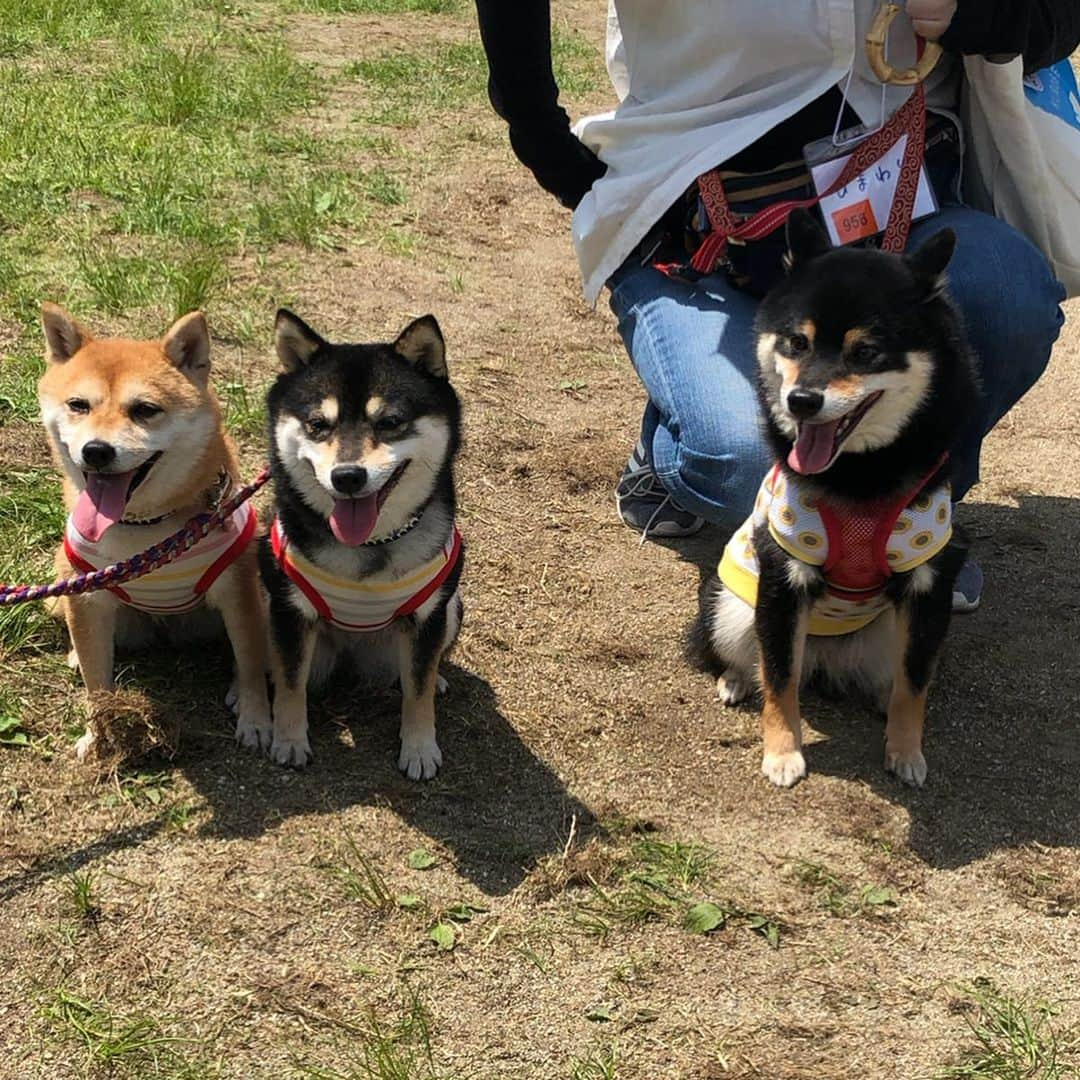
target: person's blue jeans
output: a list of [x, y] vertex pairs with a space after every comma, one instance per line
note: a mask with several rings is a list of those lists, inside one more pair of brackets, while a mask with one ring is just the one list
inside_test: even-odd
[[[658, 478], [680, 506], [717, 524], [734, 528], [748, 515], [771, 458], [760, 426], [755, 384], [757, 364], [751, 331], [758, 300], [734, 287], [721, 271], [692, 284], [676, 280], [631, 259], [612, 276], [610, 302], [633, 364], [650, 396], [642, 424], [642, 443]], [[954, 494], [958, 500], [978, 478], [981, 440], [1043, 373], [1064, 318], [1060, 306], [1065, 294], [1043, 255], [1020, 233], [989, 215], [961, 206], [951, 206], [913, 225], [909, 247], [916, 247], [944, 226], [954, 230], [959, 241], [948, 269], [949, 289], [963, 315], [981, 376], [983, 392], [978, 414], [963, 426], [954, 454]]]

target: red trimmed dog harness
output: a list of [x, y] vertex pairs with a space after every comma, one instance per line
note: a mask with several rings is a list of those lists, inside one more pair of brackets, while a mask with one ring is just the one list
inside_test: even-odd
[[335, 577], [316, 565], [290, 544], [279, 519], [275, 517], [270, 534], [273, 553], [282, 570], [304, 595], [321, 618], [335, 627], [348, 632], [373, 632], [386, 628], [395, 621], [414, 612], [433, 596], [448, 578], [460, 558], [462, 543], [461, 535], [455, 526], [442, 550], [434, 559], [406, 577], [390, 582], [367, 582]]

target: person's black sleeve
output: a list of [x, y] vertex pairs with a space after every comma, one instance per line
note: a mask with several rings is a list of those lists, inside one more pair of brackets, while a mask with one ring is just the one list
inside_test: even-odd
[[1025, 72], [1035, 71], [1067, 57], [1080, 46], [1080, 4], [1075, 0], [958, 0], [957, 12], [940, 43], [949, 51], [987, 56], [1023, 54]]
[[489, 66], [489, 95], [496, 112], [508, 123], [511, 146], [520, 161], [530, 169], [542, 187], [556, 196], [564, 206], [574, 208], [606, 167], [571, 131], [569, 118], [558, 102], [558, 89], [552, 70], [549, 0], [476, 0], [481, 36]]

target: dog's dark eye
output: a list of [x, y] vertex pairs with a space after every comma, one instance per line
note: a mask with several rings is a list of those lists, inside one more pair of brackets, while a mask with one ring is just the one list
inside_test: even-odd
[[130, 409], [130, 417], [137, 422], [146, 422], [165, 411], [159, 406], [150, 402], [137, 402]]
[[332, 429], [331, 423], [323, 417], [319, 416], [308, 417], [305, 426], [307, 432], [312, 438], [319, 439], [327, 436]]
[[72, 413], [83, 415], [87, 414], [91, 411], [89, 402], [85, 399], [79, 398], [73, 398], [66, 402], [67, 406]]
[[878, 356], [879, 352], [878, 348], [872, 344], [864, 342], [860, 344], [853, 350], [852, 359], [859, 364], [869, 364]]
[[393, 432], [401, 428], [405, 425], [406, 421], [403, 417], [397, 414], [388, 414], [379, 418], [374, 425], [377, 432], [384, 434]]
[[805, 334], [799, 333], [791, 334], [788, 340], [788, 348], [791, 354], [795, 356], [803, 355], [810, 351], [810, 340]]

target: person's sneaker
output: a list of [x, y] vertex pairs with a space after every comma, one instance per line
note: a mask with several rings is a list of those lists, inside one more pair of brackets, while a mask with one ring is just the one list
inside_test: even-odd
[[980, 606], [984, 580], [983, 572], [979, 564], [970, 556], [961, 568], [954, 583], [953, 599], [952, 608], [955, 613], [968, 613], [973, 612]]
[[615, 490], [616, 504], [620, 518], [628, 526], [641, 534], [643, 540], [650, 537], [665, 538], [689, 537], [704, 528], [705, 520], [681, 508], [656, 477], [640, 442], [635, 447]]

